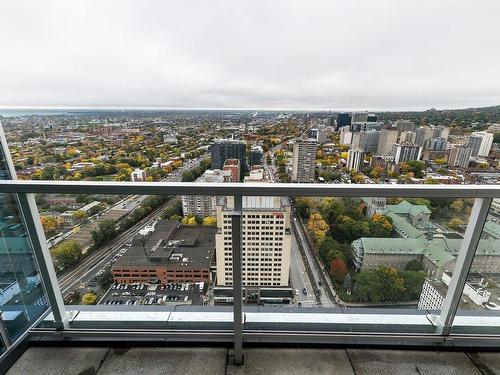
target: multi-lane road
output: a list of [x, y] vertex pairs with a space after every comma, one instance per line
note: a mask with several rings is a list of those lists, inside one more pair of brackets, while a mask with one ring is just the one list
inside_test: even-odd
[[[63, 294], [66, 295], [73, 290], [87, 284], [95, 275], [115, 258], [120, 249], [138, 233], [140, 229], [158, 220], [162, 212], [167, 208], [172, 207], [179, 202], [180, 197], [174, 197], [130, 228], [120, 234], [113, 240], [109, 243], [95, 251], [84, 259], [78, 266], [62, 275], [58, 279], [60, 288]], [[122, 209], [130, 212], [137, 208], [147, 196], [145, 195], [130, 195], [113, 206], [116, 209]], [[203, 155], [195, 159], [189, 161], [181, 168], [175, 171], [163, 181], [178, 182], [182, 180], [182, 172], [195, 166], [208, 155]]]

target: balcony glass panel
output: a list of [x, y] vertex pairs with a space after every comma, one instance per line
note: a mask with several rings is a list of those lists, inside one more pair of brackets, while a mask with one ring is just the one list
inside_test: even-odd
[[500, 322], [500, 269], [499, 265], [500, 255], [500, 199], [496, 198], [491, 204], [485, 224], [466, 281], [451, 331], [452, 333], [493, 334], [498, 334]]
[[[0, 197], [0, 312], [3, 324], [10, 342], [14, 341], [28, 329], [48, 308], [48, 304], [31, 244], [15, 195], [1, 192]], [[0, 145], [0, 180], [10, 179], [10, 174]]]
[[[382, 198], [372, 197], [360, 198], [326, 197], [314, 198], [298, 197], [291, 199], [287, 197], [243, 197], [243, 279], [246, 317], [245, 329], [275, 329], [277, 322], [283, 330], [301, 330], [356, 331], [417, 332], [434, 333], [435, 328], [428, 318], [430, 313], [439, 315], [446, 290], [441, 290], [443, 297], [433, 292], [445, 274], [453, 271], [473, 203], [472, 199], [415, 198]], [[224, 279], [218, 278], [219, 288]]]

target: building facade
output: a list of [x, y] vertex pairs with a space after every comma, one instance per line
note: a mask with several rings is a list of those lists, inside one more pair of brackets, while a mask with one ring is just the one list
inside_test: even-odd
[[[291, 241], [290, 224], [290, 207], [287, 197], [255, 197], [243, 197], [242, 224], [242, 275], [243, 285], [255, 287], [262, 286], [289, 286], [289, 281]], [[234, 207], [233, 197], [222, 197], [220, 201], [217, 210], [218, 231], [216, 235], [217, 286], [231, 286], [233, 282], [232, 263], [232, 236], [231, 217]]]
[[398, 141], [398, 131], [396, 130], [386, 129], [382, 129], [380, 132], [379, 142], [377, 148], [377, 153], [383, 155], [390, 154], [392, 150], [393, 145], [397, 143]]
[[413, 160], [420, 160], [422, 151], [422, 147], [415, 144], [411, 144], [407, 143], [408, 144], [394, 144], [392, 150], [392, 154], [394, 158], [394, 163], [398, 164], [402, 162], [407, 162]]
[[243, 174], [247, 171], [246, 158], [246, 145], [244, 141], [225, 139], [215, 141], [211, 146], [212, 169], [223, 169], [224, 164], [227, 159], [240, 159], [241, 173]]
[[317, 145], [317, 141], [313, 139], [297, 139], [293, 145], [293, 152], [292, 171], [291, 182], [314, 182], [315, 178], [315, 162]]
[[357, 149], [352, 149], [348, 151], [347, 168], [349, 171], [358, 172], [362, 171], [364, 166], [364, 160], [365, 154], [364, 150], [360, 148], [355, 148]]

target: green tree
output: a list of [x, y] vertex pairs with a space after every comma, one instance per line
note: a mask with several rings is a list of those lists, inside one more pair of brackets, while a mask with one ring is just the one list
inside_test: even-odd
[[424, 266], [422, 262], [418, 260], [414, 259], [414, 260], [409, 261], [405, 267], [405, 270], [408, 271], [424, 271]]
[[102, 290], [106, 290], [110, 287], [113, 282], [113, 276], [111, 271], [108, 267], [97, 279], [97, 284]]
[[51, 252], [52, 257], [57, 264], [60, 268], [64, 269], [76, 263], [82, 256], [82, 250], [80, 244], [75, 240], [69, 240], [61, 243], [53, 248]]
[[93, 293], [88, 293], [82, 296], [82, 303], [86, 305], [95, 305], [97, 302], [97, 295]]

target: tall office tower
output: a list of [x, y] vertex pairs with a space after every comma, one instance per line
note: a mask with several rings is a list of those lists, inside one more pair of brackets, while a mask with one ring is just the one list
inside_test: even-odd
[[131, 181], [136, 182], [142, 182], [146, 181], [146, 174], [144, 170], [136, 168], [132, 173], [131, 171]]
[[447, 150], [446, 149], [448, 145], [448, 142], [446, 138], [438, 137], [440, 138], [434, 138], [430, 139], [427, 143], [426, 148], [433, 151], [443, 150]]
[[263, 165], [263, 148], [260, 146], [251, 146], [249, 160], [250, 167], [254, 166], [255, 165]]
[[469, 145], [472, 149], [472, 157], [481, 156], [488, 156], [492, 146], [493, 140], [493, 134], [482, 131], [478, 132], [473, 132], [469, 138]]
[[343, 126], [345, 127], [340, 128], [340, 141], [339, 141], [341, 145], [349, 145], [352, 143], [352, 139], [353, 133], [350, 131], [348, 126]]
[[293, 145], [293, 154], [292, 171], [291, 182], [314, 182], [315, 174], [315, 162], [317, 145], [317, 141], [313, 139], [296, 139]]
[[[242, 212], [242, 281], [244, 286], [289, 286], [291, 241], [290, 224], [290, 204], [286, 197], [244, 196]], [[234, 210], [234, 202], [233, 197], [222, 197], [217, 207], [217, 217], [218, 229], [216, 239], [217, 286], [229, 286], [233, 285], [232, 260], [232, 237], [231, 216]]]
[[404, 131], [416, 131], [417, 127], [417, 125], [411, 121], [409, 120], [397, 120], [393, 125], [400, 133]]
[[447, 139], [449, 135], [449, 128], [445, 126], [441, 125], [437, 125], [439, 126], [435, 126], [432, 128], [433, 130], [432, 138], [443, 138]]
[[425, 126], [421, 126], [416, 129], [415, 134], [416, 132], [415, 140], [415, 144], [420, 145], [418, 146], [423, 147], [425, 146], [427, 141], [431, 139], [433, 134], [433, 130], [431, 127]]
[[240, 160], [241, 172], [242, 176], [246, 172], [247, 168], [246, 161], [246, 146], [243, 141], [224, 139], [215, 141], [211, 146], [212, 169], [223, 169], [224, 163], [227, 159], [235, 158]]
[[469, 161], [472, 155], [472, 148], [462, 145], [451, 147], [448, 160], [448, 165], [454, 167], [468, 168]]
[[379, 131], [382, 129], [383, 123], [381, 122], [351, 122], [350, 129], [352, 131], [366, 131], [375, 130]]
[[400, 143], [415, 143], [416, 133], [412, 131], [404, 131], [400, 133], [399, 142]]
[[336, 130], [338, 130], [343, 127], [352, 125], [351, 124], [351, 115], [348, 113], [339, 113], [338, 115], [337, 113], [336, 126]]
[[379, 144], [378, 142], [377, 153], [380, 154], [390, 154], [392, 150], [392, 146], [396, 143], [397, 143], [398, 137], [398, 130], [383, 129], [380, 131]]
[[376, 153], [377, 151], [380, 135], [380, 131], [371, 130], [369, 131], [363, 131], [359, 132], [360, 139], [359, 140], [359, 147], [365, 151], [367, 153]]
[[351, 123], [354, 122], [368, 122], [368, 116], [369, 116], [368, 112], [353, 112], [352, 114], [352, 118]]
[[224, 163], [223, 170], [225, 171], [229, 171], [231, 174], [232, 178], [232, 182], [240, 182], [241, 178], [241, 164], [239, 159], [234, 158], [232, 159], [227, 159]]
[[363, 149], [357, 148], [356, 149], [352, 149], [348, 151], [347, 168], [350, 171], [359, 172], [363, 170], [364, 164], [364, 159], [365, 153]]
[[[184, 216], [193, 215], [202, 217], [215, 216], [216, 214], [216, 197], [207, 195], [182, 195], [182, 208]], [[196, 182], [214, 182], [216, 183], [231, 182], [232, 176], [230, 171], [214, 170], [206, 170], [204, 174], [197, 179]]]
[[392, 156], [393, 154], [394, 162], [397, 164], [404, 162], [415, 160], [419, 160], [421, 156], [422, 152], [422, 147], [415, 144], [411, 144], [397, 144], [393, 145]]

